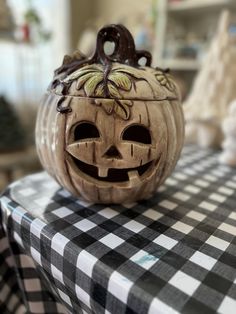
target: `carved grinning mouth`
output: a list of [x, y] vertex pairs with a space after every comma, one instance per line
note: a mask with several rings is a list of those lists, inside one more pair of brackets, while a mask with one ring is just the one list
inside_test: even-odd
[[124, 182], [137, 179], [138, 180], [140, 180], [140, 178], [143, 174], [147, 172], [147, 171], [153, 163], [153, 161], [147, 163], [141, 166], [133, 168], [117, 169], [119, 168], [109, 168], [106, 176], [99, 176], [99, 171], [98, 167], [85, 163], [80, 160], [79, 160], [72, 156], [74, 162], [79, 169], [81, 171], [91, 177], [95, 179], [100, 181], [111, 182]]

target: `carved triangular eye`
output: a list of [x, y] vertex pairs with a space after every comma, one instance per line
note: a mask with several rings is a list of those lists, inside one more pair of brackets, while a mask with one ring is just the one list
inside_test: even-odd
[[151, 144], [151, 135], [149, 130], [144, 126], [135, 124], [135, 125], [128, 126], [123, 133], [122, 138], [124, 140], [146, 144]]
[[99, 138], [100, 136], [99, 132], [96, 126], [93, 124], [89, 122], [83, 122], [79, 124], [75, 127], [74, 134], [74, 140], [77, 141], [82, 140], [95, 138]]

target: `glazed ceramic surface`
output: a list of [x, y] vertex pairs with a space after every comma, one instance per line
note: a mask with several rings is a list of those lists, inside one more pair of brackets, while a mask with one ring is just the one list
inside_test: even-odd
[[[149, 197], [174, 169], [182, 148], [184, 135], [184, 121], [178, 88], [170, 75], [161, 69], [150, 67], [151, 61], [151, 55], [145, 51], [136, 51], [132, 37], [126, 28], [120, 25], [111, 25], [99, 30], [97, 41], [97, 49], [94, 56], [88, 59], [78, 52], [65, 57], [63, 64], [55, 73], [54, 79], [43, 99], [38, 114], [36, 129], [36, 143], [40, 159], [45, 169], [64, 187], [78, 197], [97, 203], [115, 203], [128, 202]], [[115, 49], [112, 55], [107, 56], [104, 51], [104, 45], [105, 41], [114, 41]], [[142, 66], [138, 65], [141, 58], [147, 63]]]

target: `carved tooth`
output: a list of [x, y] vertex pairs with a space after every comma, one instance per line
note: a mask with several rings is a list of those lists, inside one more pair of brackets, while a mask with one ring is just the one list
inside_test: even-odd
[[129, 178], [130, 186], [134, 186], [140, 183], [140, 179], [139, 174], [137, 170], [131, 170], [133, 171], [129, 171], [128, 174]]
[[101, 177], [107, 177], [108, 173], [108, 168], [100, 167], [98, 169], [98, 176]]

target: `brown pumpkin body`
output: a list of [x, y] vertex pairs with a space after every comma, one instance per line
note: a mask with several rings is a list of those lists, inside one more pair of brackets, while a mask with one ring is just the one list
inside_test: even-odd
[[[184, 120], [178, 91], [172, 78], [159, 71], [149, 67], [137, 68], [115, 62], [109, 67], [97, 64], [83, 66], [69, 75], [60, 78], [60, 82], [66, 84], [66, 94], [61, 84], [49, 88], [48, 92], [44, 97], [39, 110], [36, 128], [36, 144], [41, 162], [46, 170], [64, 187], [73, 194], [86, 200], [98, 203], [115, 203], [130, 202], [148, 197], [155, 192], [158, 186], [163, 183], [175, 166], [180, 154], [183, 145], [184, 131]], [[58, 107], [65, 112], [58, 112]], [[108, 73], [105, 79], [103, 73]]]

